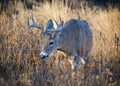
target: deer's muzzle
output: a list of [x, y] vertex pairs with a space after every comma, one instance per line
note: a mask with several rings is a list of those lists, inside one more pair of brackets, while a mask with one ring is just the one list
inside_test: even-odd
[[40, 54], [40, 58], [43, 59], [49, 58], [47, 57], [50, 56], [46, 53], [45, 52], [41, 52]]

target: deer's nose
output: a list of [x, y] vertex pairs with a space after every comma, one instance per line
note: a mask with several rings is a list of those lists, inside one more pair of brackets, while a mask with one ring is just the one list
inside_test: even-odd
[[43, 55], [39, 56], [42, 58], [40, 59], [44, 59], [48, 58], [48, 54], [47, 56]]
[[40, 58], [43, 59], [44, 59], [48, 58], [48, 54], [44, 52], [41, 52], [40, 54]]

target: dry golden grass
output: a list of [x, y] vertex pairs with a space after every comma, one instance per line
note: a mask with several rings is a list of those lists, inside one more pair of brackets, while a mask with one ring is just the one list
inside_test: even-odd
[[[45, 27], [46, 23], [50, 18], [53, 19], [57, 20], [59, 23], [59, 16], [61, 16], [62, 20], [67, 21], [73, 18], [77, 19], [79, 18], [87, 21], [91, 27], [93, 32], [93, 36], [94, 40], [93, 41], [92, 58], [89, 64], [85, 67], [82, 65], [79, 66], [75, 79], [71, 78], [70, 68], [70, 64], [68, 62], [66, 58], [62, 58], [62, 63], [64, 68], [66, 72], [68, 72], [67, 76], [61, 73], [59, 69], [57, 64], [57, 60], [61, 55], [59, 57], [59, 53], [55, 52], [51, 57], [51, 61], [44, 62], [39, 60], [39, 54], [41, 50], [42, 43], [42, 39], [41, 32], [40, 30], [34, 28], [34, 29], [27, 30], [25, 29], [26, 25], [26, 21], [27, 17], [30, 12], [30, 10], [26, 10], [22, 8], [19, 9], [19, 13], [18, 15], [12, 14], [14, 15], [6, 15], [6, 13], [2, 13], [0, 16], [0, 86], [119, 86], [120, 84], [120, 53], [120, 11], [116, 8], [109, 7], [109, 9], [107, 10], [102, 9], [94, 7], [93, 9], [86, 7], [82, 6], [82, 8], [78, 9], [71, 10], [70, 8], [66, 7], [61, 3], [57, 4], [59, 3], [51, 4], [46, 2], [46, 3], [40, 6], [38, 6], [34, 7], [32, 11], [36, 22]], [[118, 42], [119, 46], [117, 44]]]

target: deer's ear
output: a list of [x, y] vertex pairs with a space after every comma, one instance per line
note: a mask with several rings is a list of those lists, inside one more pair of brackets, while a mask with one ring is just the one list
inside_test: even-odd
[[52, 33], [55, 29], [54, 28], [52, 19], [49, 19], [47, 23], [46, 24], [46, 28], [44, 34], [47, 35]]
[[50, 18], [50, 21], [49, 19], [46, 25], [46, 30], [49, 31], [54, 31], [55, 30], [54, 27], [53, 22]]
[[58, 26], [57, 22], [54, 20], [50, 19], [50, 21], [49, 19], [46, 25], [46, 30], [49, 31], [54, 31]]
[[57, 30], [62, 30], [63, 24], [64, 26], [64, 21], [61, 21], [57, 28]]
[[45, 35], [46, 34], [52, 34], [54, 32], [58, 25], [56, 21], [51, 19], [49, 19], [46, 25]]
[[61, 35], [62, 28], [64, 24], [64, 22], [62, 20], [59, 25], [57, 27], [55, 32], [55, 36], [56, 36], [58, 40], [60, 37], [60, 33]]

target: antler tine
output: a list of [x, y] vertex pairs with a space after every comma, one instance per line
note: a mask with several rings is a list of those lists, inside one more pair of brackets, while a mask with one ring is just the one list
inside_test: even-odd
[[32, 13], [30, 14], [32, 18], [32, 22], [35, 23], [34, 18]]
[[60, 15], [59, 14], [60, 23], [62, 20]]
[[29, 25], [29, 15], [27, 18], [27, 25]]
[[[27, 19], [27, 29], [33, 28], [34, 27], [42, 30], [42, 27], [37, 24], [36, 22], [35, 24], [34, 18], [32, 13], [30, 13]], [[32, 19], [32, 24], [29, 24], [29, 19]]]
[[64, 22], [64, 20], [63, 22], [60, 15], [59, 14], [60, 21], [60, 25], [63, 26]]
[[31, 28], [29, 27], [30, 23], [29, 22], [29, 17], [31, 16], [28, 16], [27, 19], [27, 24], [26, 29], [27, 29]]

